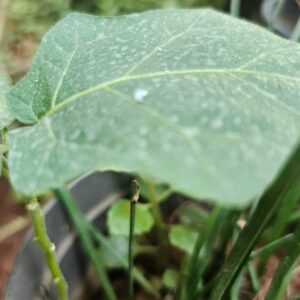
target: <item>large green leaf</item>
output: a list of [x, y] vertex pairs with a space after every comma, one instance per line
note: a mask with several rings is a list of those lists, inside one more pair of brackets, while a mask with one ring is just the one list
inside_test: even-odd
[[6, 93], [8, 92], [10, 85], [10, 83], [6, 75], [0, 74], [0, 130], [7, 126], [12, 122], [13, 118], [12, 114], [9, 112], [6, 101]]
[[9, 106], [18, 120], [31, 126], [11, 131], [7, 137], [10, 149], [9, 164], [12, 182], [19, 191], [28, 194], [59, 186], [66, 181], [87, 171], [108, 169], [137, 172], [169, 184], [176, 190], [192, 196], [211, 199], [225, 204], [244, 205], [252, 198], [261, 192], [273, 178], [297, 139], [300, 127], [300, 45], [280, 38], [252, 24], [206, 9], [194, 10], [164, 10], [114, 18], [102, 18], [80, 14], [72, 14], [60, 22], [45, 36], [29, 73], [14, 87], [9, 95]]

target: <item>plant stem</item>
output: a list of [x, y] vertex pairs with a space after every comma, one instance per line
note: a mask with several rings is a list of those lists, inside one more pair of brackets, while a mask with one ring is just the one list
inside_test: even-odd
[[128, 290], [129, 300], [133, 300], [134, 294], [134, 288], [133, 271], [132, 273], [133, 265], [133, 239], [134, 235], [135, 217], [136, 203], [137, 203], [139, 199], [140, 189], [140, 185], [136, 179], [132, 183], [133, 187], [135, 190], [131, 199], [130, 204], [130, 219], [129, 234], [128, 255]]
[[[186, 299], [195, 299], [195, 294], [197, 291], [197, 285], [201, 278], [200, 278], [203, 271], [203, 258], [207, 258], [208, 252], [212, 250], [212, 243], [213, 243], [219, 228], [221, 218], [222, 210], [220, 207], [215, 207], [209, 215], [206, 220], [202, 230], [200, 231], [197, 239], [195, 243], [192, 255], [189, 262], [188, 275], [186, 281], [186, 293], [187, 291]], [[208, 249], [206, 249], [206, 245], [209, 245]]]
[[55, 252], [55, 246], [50, 240], [47, 234], [45, 220], [44, 216], [39, 204], [38, 200], [36, 198], [32, 198], [27, 201], [26, 208], [27, 209], [33, 225], [35, 239], [42, 249], [46, 258], [49, 269], [52, 275], [54, 281], [56, 285], [58, 293], [58, 300], [68, 300], [68, 286], [63, 274], [60, 268]]
[[249, 260], [251, 260], [257, 257], [271, 252], [275, 249], [280, 247], [281, 246], [286, 246], [290, 245], [294, 238], [294, 234], [292, 233], [286, 235], [281, 238], [276, 240], [261, 248], [257, 250], [251, 252], [250, 257], [249, 255]]
[[231, 0], [230, 5], [230, 14], [233, 16], [238, 17], [240, 14], [240, 8], [241, 0]]
[[273, 7], [271, 16], [270, 21], [268, 26], [270, 30], [274, 30], [274, 26], [277, 19], [282, 10], [286, 0], [277, 0], [274, 5]]
[[89, 229], [86, 225], [86, 222], [84, 217], [80, 211], [72, 196], [68, 190], [64, 188], [61, 188], [54, 191], [56, 195], [60, 202], [68, 213], [73, 224], [78, 234], [84, 250], [90, 260], [96, 271], [98, 279], [102, 286], [106, 296], [107, 300], [117, 300], [117, 298], [108, 277], [104, 266], [99, 258], [98, 250], [96, 248], [92, 237]]
[[128, 289], [129, 299], [132, 300], [133, 300], [134, 290], [133, 277], [132, 273], [133, 263], [133, 259], [132, 248], [134, 231], [135, 215], [135, 209], [136, 203], [132, 201], [131, 200], [130, 211], [130, 227], [128, 253]]
[[300, 42], [300, 17], [299, 17], [297, 22], [291, 35], [290, 39], [295, 41]]

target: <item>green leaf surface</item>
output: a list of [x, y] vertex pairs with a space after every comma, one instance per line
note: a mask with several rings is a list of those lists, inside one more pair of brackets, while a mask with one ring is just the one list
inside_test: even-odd
[[[114, 203], [110, 209], [108, 213], [107, 225], [109, 230], [112, 235], [121, 235], [128, 236], [129, 234], [130, 207], [130, 200], [122, 200]], [[149, 205], [137, 203], [136, 205], [134, 234], [139, 235], [148, 232], [154, 224], [154, 220], [150, 211], [149, 210]]]
[[208, 212], [203, 207], [199, 207], [193, 204], [189, 204], [191, 205], [183, 205], [180, 209], [178, 215], [181, 224], [192, 226], [198, 228], [202, 226], [206, 219], [208, 215]]
[[13, 121], [13, 117], [11, 113], [9, 112], [6, 101], [6, 94], [9, 90], [10, 84], [9, 79], [6, 77], [8, 76], [2, 75], [0, 73], [0, 130], [7, 126]]
[[66, 181], [90, 170], [117, 170], [138, 173], [168, 184], [177, 191], [199, 198], [211, 199], [228, 205], [245, 206], [253, 197], [262, 192], [274, 177], [296, 141], [300, 127], [300, 45], [280, 38], [257, 26], [208, 9], [193, 10], [163, 10], [113, 18], [102, 18], [80, 14], [71, 14], [56, 25], [43, 39], [30, 72], [10, 91], [8, 103], [16, 118], [29, 126], [11, 131], [7, 137], [10, 149], [9, 160], [11, 179], [16, 189], [26, 194], [31, 194], [62, 185]]
[[110, 236], [107, 241], [110, 245], [111, 249], [112, 247], [118, 254], [120, 256], [118, 257], [114, 256], [116, 255], [107, 247], [103, 247], [103, 245], [100, 250], [100, 255], [102, 259], [105, 266], [109, 268], [111, 268], [124, 267], [122, 261], [118, 258], [120, 257], [124, 260], [127, 261], [128, 259], [128, 238], [124, 236]]
[[193, 253], [193, 249], [199, 233], [196, 229], [189, 226], [183, 225], [173, 225], [170, 230], [169, 235], [170, 241], [172, 245], [191, 255]]
[[170, 289], [175, 289], [177, 285], [178, 277], [178, 272], [176, 270], [172, 269], [166, 269], [164, 273], [163, 274], [162, 278], [162, 282], [164, 286]]

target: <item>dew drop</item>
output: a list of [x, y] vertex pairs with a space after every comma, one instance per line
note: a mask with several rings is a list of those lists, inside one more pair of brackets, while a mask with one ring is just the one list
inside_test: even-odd
[[139, 89], [135, 89], [133, 97], [136, 102], [142, 103], [145, 99], [145, 98], [148, 94], [148, 91], [144, 89], [138, 88]]

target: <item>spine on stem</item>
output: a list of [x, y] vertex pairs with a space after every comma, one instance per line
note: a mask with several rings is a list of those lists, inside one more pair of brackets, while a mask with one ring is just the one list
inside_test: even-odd
[[46, 226], [45, 221], [44, 215], [39, 204], [38, 200], [36, 198], [32, 198], [27, 201], [26, 207], [30, 217], [33, 226], [34, 232], [34, 237], [36, 241], [40, 246], [45, 256], [47, 263], [55, 284], [57, 288], [58, 298], [60, 300], [68, 300], [68, 286], [63, 274], [61, 270], [56, 256], [54, 243], [51, 242], [47, 234]]

